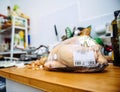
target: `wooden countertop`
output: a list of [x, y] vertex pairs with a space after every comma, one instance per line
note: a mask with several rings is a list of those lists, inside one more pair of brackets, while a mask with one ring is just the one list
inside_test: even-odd
[[4, 68], [0, 69], [0, 76], [7, 78], [14, 81], [28, 85], [42, 90], [53, 92], [78, 92], [85, 91], [100, 92], [120, 92], [120, 67], [116, 67], [111, 64], [105, 69], [105, 71], [101, 73], [71, 73], [57, 72], [41, 70], [35, 70], [24, 68], [18, 68], [14, 67], [8, 68]]

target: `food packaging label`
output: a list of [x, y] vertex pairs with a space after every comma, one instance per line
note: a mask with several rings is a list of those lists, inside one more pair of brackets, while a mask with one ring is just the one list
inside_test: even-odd
[[91, 66], [95, 64], [96, 64], [95, 59], [94, 52], [92, 51], [76, 51], [73, 53], [74, 65], [75, 66]]

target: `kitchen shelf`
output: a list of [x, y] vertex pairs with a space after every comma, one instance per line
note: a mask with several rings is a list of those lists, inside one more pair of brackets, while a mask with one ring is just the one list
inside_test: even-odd
[[[24, 42], [23, 40], [24, 44], [23, 45], [24, 49], [28, 47], [28, 23], [27, 19], [19, 17], [13, 16], [12, 19], [12, 23], [10, 27], [0, 30], [0, 35], [4, 38], [6, 35], [9, 36], [10, 40], [10, 50], [7, 52], [8, 51], [4, 52], [0, 52], [0, 55], [8, 55], [9, 54], [12, 61], [12, 59], [14, 54], [19, 54], [26, 53], [26, 51], [18, 50], [15, 49], [16, 44], [15, 46], [14, 42], [15, 44], [14, 36], [15, 38], [15, 33], [17, 33], [22, 30], [24, 33]], [[0, 39], [0, 40], [4, 40], [2, 39]], [[25, 48], [24, 46], [25, 43]], [[19, 47], [19, 44], [18, 45]]]
[[12, 27], [10, 27], [0, 30], [0, 34], [2, 34], [8, 32], [10, 30], [11, 30]]
[[[14, 51], [13, 54], [21, 54], [28, 53], [26, 51]], [[7, 55], [11, 53], [10, 51], [6, 52], [0, 52], [0, 55]]]

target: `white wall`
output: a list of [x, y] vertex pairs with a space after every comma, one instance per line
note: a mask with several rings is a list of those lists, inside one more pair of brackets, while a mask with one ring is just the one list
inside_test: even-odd
[[[73, 28], [73, 26], [87, 26], [91, 24], [93, 26], [105, 25], [106, 22], [111, 22], [111, 21], [113, 18], [113, 11], [116, 10], [120, 9], [120, 0], [30, 0], [23, 0], [25, 1], [20, 0], [1, 0], [0, 2], [2, 1], [2, 4], [7, 5], [6, 3], [11, 3], [12, 8], [14, 4], [18, 4], [23, 12], [24, 13], [30, 16], [31, 22], [31, 38], [32, 44], [33, 46], [37, 46], [41, 44], [47, 44], [52, 43], [56, 41], [56, 38], [54, 33], [54, 29], [53, 25], [56, 23], [60, 38], [63, 34], [65, 34], [64, 30], [66, 26], [70, 26], [68, 27]], [[3, 10], [1, 10], [1, 5], [0, 8], [0, 13], [1, 11], [4, 13], [6, 12]], [[3, 8], [5, 8], [4, 6]]]
[[0, 0], [0, 14], [4, 14], [7, 15], [7, 6], [11, 5], [11, 4], [10, 0]]
[[65, 34], [64, 29], [65, 31], [66, 26], [69, 26], [73, 28], [74, 25], [78, 24], [78, 11], [77, 6], [75, 1], [71, 0], [50, 0], [52, 1], [46, 0], [37, 0], [33, 1], [25, 0], [24, 2], [20, 0], [11, 0], [12, 4], [12, 7], [14, 4], [18, 4], [23, 12], [31, 17], [31, 38], [32, 44], [33, 46], [37, 46], [41, 44], [47, 44], [55, 42], [56, 40], [54, 29], [54, 24], [56, 24], [60, 38], [61, 36], [61, 35]]
[[[91, 23], [95, 25], [101, 25], [103, 23], [108, 22], [106, 21], [110, 22], [113, 18], [113, 11], [118, 10], [120, 9], [120, 0], [88, 0], [90, 1], [86, 0], [79, 0], [79, 20], [82, 25], [84, 24], [88, 25], [90, 23], [91, 25]], [[101, 19], [98, 18], [103, 18]]]

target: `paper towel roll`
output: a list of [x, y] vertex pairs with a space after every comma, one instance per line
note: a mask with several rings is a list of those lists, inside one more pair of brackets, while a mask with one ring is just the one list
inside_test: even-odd
[[100, 34], [105, 34], [106, 32], [106, 27], [102, 25], [98, 26], [97, 25], [94, 29], [95, 33]]

